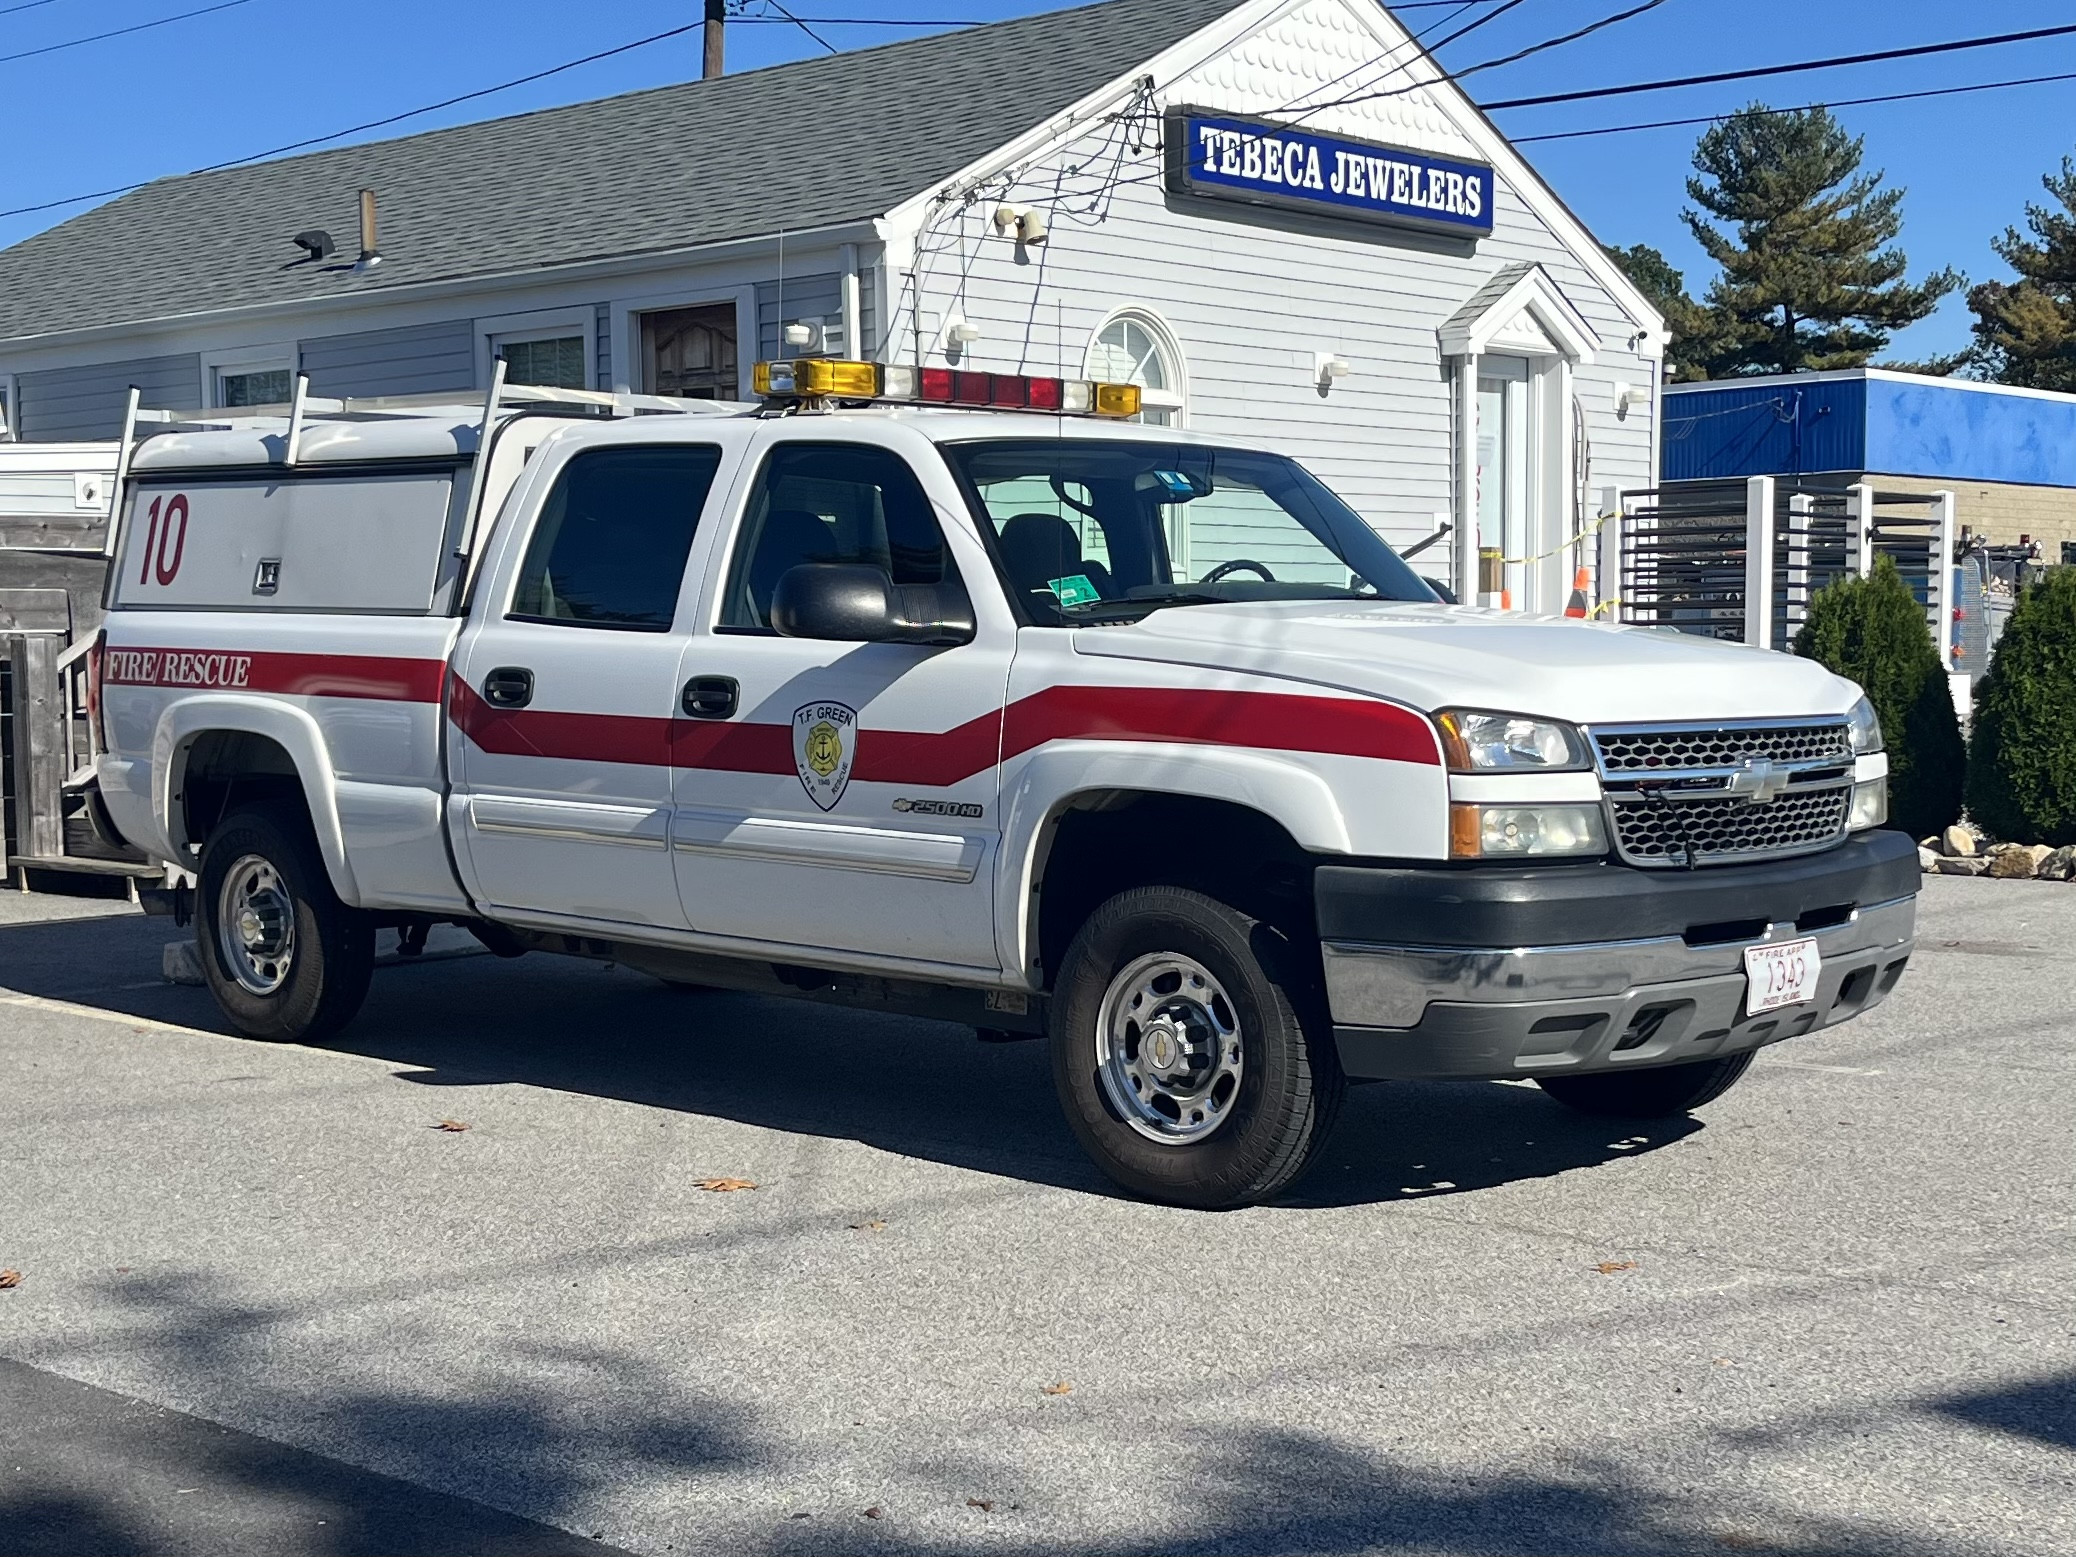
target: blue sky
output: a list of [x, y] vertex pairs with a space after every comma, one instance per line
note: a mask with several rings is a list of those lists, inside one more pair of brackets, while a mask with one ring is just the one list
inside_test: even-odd
[[[7, 132], [0, 162], [0, 210], [186, 170], [398, 111], [696, 20], [698, 0], [352, 0], [344, 5], [288, 0], [243, 0], [213, 15], [0, 65]], [[1576, 44], [1473, 76], [1465, 85], [1484, 100], [1873, 50], [2076, 21], [2069, 0], [1669, 0], [1655, 11]], [[2039, 177], [2076, 149], [2076, 81], [1840, 111], [1848, 126], [1867, 137], [1867, 162], [1907, 188], [1904, 241], [1915, 274], [1948, 263], [1979, 281], [2005, 273], [1988, 241], [2040, 194]], [[1756, 97], [1781, 105], [2076, 70], [2075, 37], [1743, 84], [1693, 88], [1496, 115], [1514, 136], [1719, 112]], [[1655, 243], [1701, 285], [1706, 265], [1679, 220], [1695, 127], [1527, 144], [1522, 149], [1605, 241]], [[391, 134], [603, 95], [697, 75], [698, 32], [403, 125]], [[0, 57], [199, 8], [210, 0], [0, 0]], [[1443, 52], [1457, 70], [1627, 7], [1619, 0], [1529, 0]], [[1052, 0], [785, 0], [797, 15], [957, 22], [990, 20], [1055, 8]], [[800, 29], [785, 24], [731, 26], [731, 71], [821, 52]], [[1925, 356], [1966, 342], [1968, 314], [1958, 299], [1896, 340], [1895, 355]], [[815, 29], [841, 48], [915, 35], [916, 29], [828, 24]], [[0, 244], [13, 243], [85, 206], [0, 219]], [[838, 155], [801, 126], [802, 155]], [[1449, 16], [1446, 8], [1404, 12], [1420, 28]]]

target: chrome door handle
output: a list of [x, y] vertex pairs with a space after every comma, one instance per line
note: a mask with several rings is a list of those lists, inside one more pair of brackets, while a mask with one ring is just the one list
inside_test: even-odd
[[739, 685], [736, 678], [724, 676], [696, 676], [687, 681], [681, 694], [681, 708], [688, 717], [703, 719], [727, 719], [735, 714], [739, 704]]
[[483, 686], [484, 700], [494, 707], [505, 709], [525, 708], [532, 700], [534, 692], [534, 674], [529, 668], [507, 666], [493, 669], [486, 675]]

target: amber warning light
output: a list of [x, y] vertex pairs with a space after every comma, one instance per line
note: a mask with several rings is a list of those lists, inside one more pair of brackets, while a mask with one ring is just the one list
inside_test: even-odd
[[920, 368], [816, 358], [757, 362], [752, 375], [755, 393], [773, 399], [827, 398], [850, 401], [872, 401], [1129, 418], [1141, 410], [1140, 386], [929, 367]]

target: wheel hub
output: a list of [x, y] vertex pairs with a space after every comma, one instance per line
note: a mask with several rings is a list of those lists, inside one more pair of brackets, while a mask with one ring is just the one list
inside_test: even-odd
[[226, 874], [219, 894], [218, 941], [226, 968], [241, 987], [256, 995], [272, 995], [286, 982], [292, 968], [294, 948], [294, 903], [274, 864], [260, 855], [241, 856]]
[[1143, 1137], [1170, 1145], [1188, 1145], [1205, 1138], [1221, 1126], [1231, 1111], [1243, 1072], [1243, 1042], [1234, 1010], [1219, 981], [1199, 962], [1181, 954], [1161, 953], [1135, 959], [1113, 977], [1101, 1005], [1095, 1042], [1098, 1073], [1113, 1111]]

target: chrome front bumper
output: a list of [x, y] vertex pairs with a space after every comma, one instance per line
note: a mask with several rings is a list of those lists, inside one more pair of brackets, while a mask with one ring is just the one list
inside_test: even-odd
[[[1696, 945], [1679, 935], [1583, 944], [1511, 948], [1443, 948], [1328, 940], [1322, 947], [1328, 997], [1344, 1068], [1357, 1078], [1512, 1077], [1682, 1063], [1751, 1049], [1849, 1019], [1880, 1003], [1899, 980], [1915, 943], [1915, 896], [1858, 907], [1841, 923], [1807, 931], [1777, 922], [1762, 936]], [[1747, 947], [1804, 938], [1816, 940], [1823, 964], [1814, 1001], [1753, 1016], [1745, 1015]]]

